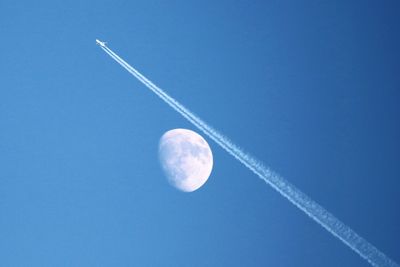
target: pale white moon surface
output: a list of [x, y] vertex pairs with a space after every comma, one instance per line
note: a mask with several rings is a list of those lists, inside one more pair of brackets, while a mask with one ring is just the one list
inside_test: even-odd
[[179, 190], [186, 192], [191, 192], [196, 190], [202, 186], [208, 179], [211, 173], [213, 165], [213, 159], [212, 152], [207, 142], [200, 135], [193, 131], [185, 129], [174, 129], [164, 133], [159, 142], [159, 157], [162, 168], [170, 184]]

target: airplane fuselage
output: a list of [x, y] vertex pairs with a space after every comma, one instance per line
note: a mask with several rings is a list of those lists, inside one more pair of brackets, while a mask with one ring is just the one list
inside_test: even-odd
[[100, 45], [101, 47], [105, 47], [106, 43], [101, 41], [97, 39], [96, 40], [96, 44]]

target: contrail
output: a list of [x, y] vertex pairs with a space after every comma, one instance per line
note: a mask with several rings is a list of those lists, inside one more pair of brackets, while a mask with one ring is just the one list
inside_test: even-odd
[[194, 114], [152, 82], [145, 77], [121, 58], [105, 45], [105, 43], [96, 40], [102, 49], [112, 58], [153, 92], [163, 100], [171, 107], [213, 140], [225, 150], [254, 173], [265, 182], [271, 186], [282, 195], [311, 218], [353, 250], [372, 265], [376, 267], [381, 266], [400, 267], [400, 266], [355, 232], [293, 185], [282, 177], [265, 166], [251, 155], [246, 153], [226, 137], [210, 126]]

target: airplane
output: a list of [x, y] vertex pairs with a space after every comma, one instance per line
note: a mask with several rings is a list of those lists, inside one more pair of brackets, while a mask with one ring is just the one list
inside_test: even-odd
[[103, 42], [97, 39], [96, 40], [96, 44], [100, 45], [101, 47], [105, 47], [106, 46], [106, 42]]

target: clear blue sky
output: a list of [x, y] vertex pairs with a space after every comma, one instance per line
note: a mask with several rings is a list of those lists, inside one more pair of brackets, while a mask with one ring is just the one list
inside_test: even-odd
[[400, 74], [400, 7], [397, 1], [324, 1], [101, 1], [20, 1], [2, 0], [0, 8], [0, 266], [369, 266], [366, 262], [306, 216], [210, 140], [214, 155], [214, 171], [205, 186], [193, 193], [182, 193], [168, 185], [159, 165], [157, 154], [158, 140], [165, 131], [176, 128], [197, 130], [114, 62], [95, 43], [96, 38], [107, 41], [112, 49], [195, 113], [287, 179], [396, 261], [400, 262], [400, 212], [400, 158]]

